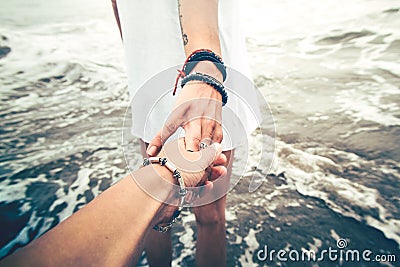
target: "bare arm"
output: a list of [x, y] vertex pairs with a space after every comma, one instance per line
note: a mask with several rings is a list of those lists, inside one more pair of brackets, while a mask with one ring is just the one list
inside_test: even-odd
[[203, 48], [208, 48], [221, 56], [221, 52], [218, 28], [218, 0], [178, 0], [179, 17], [181, 25], [182, 37], [186, 55], [188, 55], [195, 50]]
[[[161, 203], [153, 199], [139, 188], [131, 177], [127, 176], [122, 180], [99, 196], [82, 209], [53, 229], [21, 250], [6, 259], [0, 265], [7, 266], [123, 266], [136, 261], [142, 248], [142, 239], [153, 217], [160, 207]], [[148, 173], [150, 166], [136, 171], [135, 175], [145, 175], [156, 182], [158, 176]], [[164, 175], [171, 175], [161, 168], [159, 171], [165, 171]]]
[[[187, 84], [180, 92], [176, 101], [173, 114], [149, 145], [147, 152], [150, 155], [155, 155], [161, 148], [166, 139], [174, 133], [179, 127], [183, 127], [185, 131], [185, 138], [186, 148], [192, 151], [199, 151], [199, 143], [203, 140], [209, 140], [215, 142], [221, 142], [223, 137], [221, 124], [222, 116], [221, 95], [213, 88], [206, 84], [194, 81]], [[182, 38], [186, 56], [190, 55], [193, 51], [200, 49], [211, 49], [215, 54], [221, 55], [218, 24], [218, 0], [178, 0], [178, 7]], [[196, 66], [192, 72], [198, 72], [210, 75], [222, 82], [222, 74], [212, 62], [208, 61], [201, 61]]]
[[[107, 190], [69, 218], [27, 246], [0, 262], [0, 266], [125, 266], [136, 262], [143, 248], [142, 241], [147, 231], [155, 224], [161, 221], [168, 221], [176, 207], [164, 205], [145, 192], [136, 184], [140, 180], [159, 192], [158, 196], [163, 200], [171, 197], [172, 184], [176, 182], [169, 170], [159, 165], [150, 165], [142, 168], [133, 173], [135, 180], [129, 175]], [[194, 186], [205, 182], [206, 177], [204, 169], [212, 163], [222, 164], [227, 160], [221, 156], [221, 148], [216, 146], [200, 153], [190, 153], [182, 149], [184, 140], [180, 140], [179, 149], [175, 146], [170, 148], [168, 155], [173, 155], [173, 158], [182, 158], [181, 151], [183, 151], [183, 158], [192, 164], [194, 160], [198, 162], [202, 170], [196, 174], [189, 171], [180, 171], [188, 186]], [[226, 169], [220, 167], [213, 167], [211, 174], [215, 176], [223, 175]], [[164, 182], [160, 184], [160, 179], [165, 179], [170, 182], [170, 188], [166, 187]]]

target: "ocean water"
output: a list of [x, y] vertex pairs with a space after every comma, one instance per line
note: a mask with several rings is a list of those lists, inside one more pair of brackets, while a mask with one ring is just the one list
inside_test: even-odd
[[[243, 22], [255, 84], [267, 99], [274, 115], [277, 133], [274, 164], [271, 169], [261, 161], [256, 174], [267, 178], [261, 187], [253, 193], [248, 192], [249, 179], [244, 177], [228, 196], [227, 215], [228, 266], [370, 266], [364, 262], [325, 261], [321, 262], [261, 261], [256, 253], [267, 245], [269, 249], [308, 250], [321, 251], [330, 247], [337, 249], [337, 239], [344, 238], [348, 244], [347, 248], [360, 250], [369, 249], [375, 254], [396, 255], [397, 262], [381, 263], [382, 266], [399, 266], [400, 248], [400, 3], [389, 0], [359, 0], [339, 1], [327, 0], [271, 1], [252, 0], [243, 2]], [[15, 0], [0, 2], [0, 150], [0, 257], [7, 255], [42, 234], [81, 207], [127, 173], [121, 146], [121, 133], [124, 114], [129, 101], [121, 44], [109, 1], [78, 1]], [[193, 266], [196, 234], [194, 215], [187, 210], [173, 233], [175, 266]], [[255, 146], [265, 138], [256, 133], [251, 137]], [[242, 170], [234, 170], [235, 176]]]

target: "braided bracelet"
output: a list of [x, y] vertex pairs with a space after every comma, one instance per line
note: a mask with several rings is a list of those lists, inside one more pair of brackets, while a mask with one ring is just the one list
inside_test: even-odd
[[180, 188], [179, 193], [180, 199], [178, 209], [174, 212], [170, 222], [167, 223], [163, 225], [156, 224], [153, 228], [155, 230], [164, 233], [170, 230], [173, 226], [180, 214], [183, 208], [185, 201], [185, 197], [187, 194], [187, 190], [184, 183], [184, 179], [182, 177], [180, 173], [175, 167], [175, 166], [168, 162], [167, 158], [155, 157], [152, 157], [148, 158], [144, 158], [143, 162], [143, 166], [146, 166], [153, 163], [157, 163], [161, 165], [166, 167], [168, 169], [173, 173], [173, 177], [178, 181]]
[[187, 74], [189, 74], [200, 61], [209, 61], [213, 63], [218, 69], [221, 73], [223, 77], [223, 81], [225, 81], [227, 76], [226, 69], [221, 57], [220, 57], [212, 51], [207, 49], [200, 49], [191, 54], [187, 59], [186, 63], [183, 67], [182, 71]]
[[223, 84], [221, 84], [218, 80], [211, 76], [203, 73], [193, 73], [189, 75], [184, 77], [181, 82], [181, 87], [183, 88], [186, 84], [187, 82], [192, 81], [200, 81], [205, 83], [211, 86], [217, 91], [219, 92], [222, 97], [222, 106], [223, 106], [227, 103], [228, 97], [226, 90], [224, 88]]
[[194, 51], [189, 55], [185, 61], [181, 70], [178, 70], [178, 75], [176, 79], [174, 88], [173, 93], [174, 96], [176, 92], [179, 79], [184, 77], [189, 74], [200, 61], [209, 61], [213, 63], [221, 73], [223, 77], [223, 81], [225, 81], [227, 76], [226, 69], [226, 68], [223, 61], [222, 62], [222, 58], [212, 51], [208, 49], [199, 49]]

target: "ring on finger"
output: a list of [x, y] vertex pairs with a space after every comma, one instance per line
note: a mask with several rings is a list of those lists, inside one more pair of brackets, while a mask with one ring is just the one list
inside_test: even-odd
[[210, 138], [206, 138], [204, 139], [200, 142], [199, 147], [200, 150], [205, 148], [212, 144], [212, 140]]
[[205, 148], [209, 146], [205, 143], [203, 142], [202, 141], [199, 145], [199, 148], [200, 150]]

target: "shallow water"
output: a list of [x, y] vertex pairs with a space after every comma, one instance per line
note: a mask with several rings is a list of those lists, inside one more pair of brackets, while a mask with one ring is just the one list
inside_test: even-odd
[[[341, 4], [336, 1], [288, 1], [270, 2], [251, 0], [244, 3], [244, 25], [255, 83], [268, 100], [276, 121], [277, 136], [274, 166], [263, 185], [254, 193], [248, 193], [249, 178], [244, 177], [229, 195], [227, 210], [228, 266], [256, 266], [264, 264], [279, 266], [338, 266], [343, 262], [262, 262], [256, 256], [256, 252], [267, 244], [270, 249], [313, 249], [321, 251], [330, 247], [336, 248], [337, 238], [345, 238], [350, 249], [369, 249], [375, 253], [400, 255], [400, 153], [400, 96], [400, 17], [399, 4], [394, 1], [351, 0]], [[0, 2], [0, 85], [2, 103], [0, 109], [1, 158], [0, 169], [0, 258], [37, 237], [78, 209], [127, 173], [121, 149], [121, 129], [128, 98], [121, 45], [109, 4], [92, 1], [29, 1], [18, 0]], [[174, 231], [174, 265], [193, 266], [196, 234], [194, 216], [186, 211], [182, 221]], [[268, 174], [269, 166], [262, 163], [256, 171], [262, 178]], [[252, 138], [256, 145], [263, 139], [255, 133]], [[367, 263], [347, 262], [345, 266], [361, 266]], [[139, 148], [135, 152], [139, 161]], [[237, 176], [242, 170], [234, 170]]]

